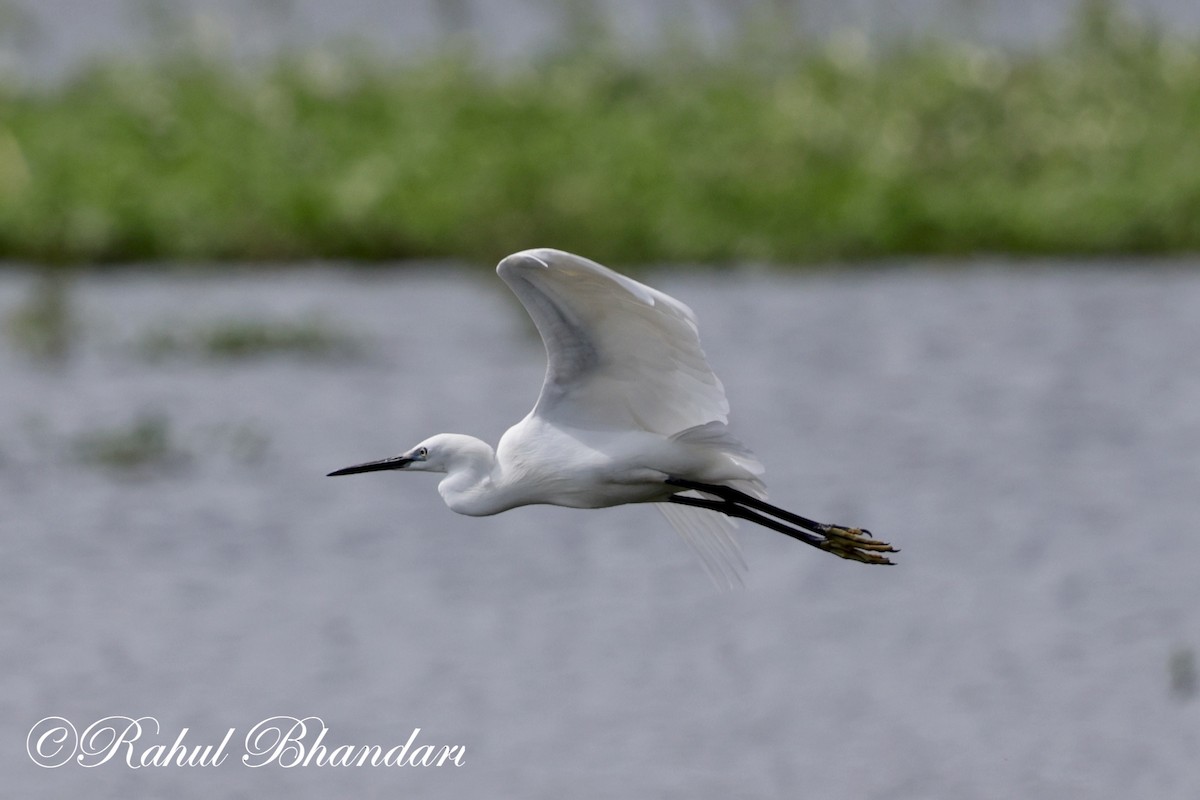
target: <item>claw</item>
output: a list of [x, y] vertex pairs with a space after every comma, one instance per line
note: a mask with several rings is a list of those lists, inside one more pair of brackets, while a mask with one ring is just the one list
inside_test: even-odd
[[899, 552], [887, 542], [871, 538], [869, 530], [833, 525], [824, 525], [821, 532], [826, 538], [818, 547], [840, 557], [865, 563], [891, 565], [895, 563], [879, 553]]

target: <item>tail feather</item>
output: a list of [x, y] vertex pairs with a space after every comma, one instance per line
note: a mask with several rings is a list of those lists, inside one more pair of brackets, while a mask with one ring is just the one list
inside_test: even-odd
[[741, 475], [736, 478], [712, 481], [726, 484], [754, 497], [765, 500], [767, 496], [766, 488], [761, 477], [766, 470], [751, 450], [743, 443], [731, 434], [726, 424], [719, 421], [713, 421], [705, 424], [686, 429], [672, 436], [672, 440], [682, 443], [695, 445], [720, 454], [727, 458]]

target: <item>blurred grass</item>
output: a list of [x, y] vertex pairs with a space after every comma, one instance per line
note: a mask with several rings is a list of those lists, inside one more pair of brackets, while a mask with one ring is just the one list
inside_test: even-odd
[[143, 412], [126, 426], [87, 432], [73, 439], [73, 449], [78, 459], [83, 463], [118, 472], [151, 471], [159, 472], [177, 467], [187, 460], [187, 456], [175, 443], [168, 418], [160, 413]]
[[79, 333], [78, 315], [73, 302], [69, 277], [61, 270], [47, 269], [39, 272], [26, 299], [4, 317], [3, 329], [9, 341], [17, 350], [35, 361], [45, 363], [60, 363], [66, 360]]
[[317, 319], [289, 320], [274, 320], [241, 318], [215, 321], [191, 328], [165, 327], [145, 332], [138, 348], [147, 359], [156, 360], [176, 356], [196, 356], [211, 360], [228, 361], [255, 359], [268, 356], [292, 356], [308, 360], [327, 359], [344, 360], [359, 357], [362, 352], [361, 343]]
[[1086, 5], [1074, 30], [1052, 48], [1012, 53], [947, 42], [912, 42], [877, 53], [853, 34], [819, 45], [781, 41], [766, 28], [716, 56], [684, 41], [643, 56], [618, 55], [599, 37], [594, 45], [563, 48], [524, 68], [493, 70], [460, 51], [416, 65], [328, 52], [287, 56], [253, 69], [193, 53], [143, 63], [101, 63], [56, 88], [0, 86], [0, 257], [46, 263], [237, 259], [465, 257], [488, 262], [526, 246], [553, 245], [614, 262], [756, 260], [790, 262], [986, 252], [1022, 254], [1151, 254], [1200, 249], [1200, 43], [1141, 28], [1096, 3]]

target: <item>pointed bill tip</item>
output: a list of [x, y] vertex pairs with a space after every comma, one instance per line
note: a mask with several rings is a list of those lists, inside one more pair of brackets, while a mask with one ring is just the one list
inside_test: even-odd
[[402, 456], [389, 458], [346, 467], [328, 473], [325, 477], [331, 477], [377, 471], [400, 469], [411, 463], [412, 459]]

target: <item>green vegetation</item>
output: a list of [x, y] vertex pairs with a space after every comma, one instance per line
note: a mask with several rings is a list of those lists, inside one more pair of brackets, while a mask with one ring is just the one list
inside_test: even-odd
[[4, 328], [10, 341], [17, 349], [35, 360], [45, 362], [61, 362], [66, 359], [79, 332], [78, 323], [71, 299], [69, 279], [61, 270], [42, 270], [34, 280], [28, 298], [20, 306], [8, 313], [4, 320]]
[[495, 70], [459, 53], [418, 65], [321, 54], [286, 57], [254, 70], [195, 55], [138, 64], [101, 64], [54, 89], [0, 87], [0, 257], [47, 263], [168, 259], [238, 259], [465, 257], [491, 263], [508, 252], [535, 245], [564, 246], [611, 262], [762, 260], [785, 262], [992, 251], [1016, 253], [1160, 253], [1200, 248], [1200, 42], [1147, 31], [1091, 4], [1070, 36], [1050, 48], [1017, 54], [943, 42], [910, 43], [877, 53], [851, 35], [820, 46], [756, 35], [716, 56], [684, 44], [636, 58], [600, 45], [545, 58], [531, 67]]
[[169, 469], [177, 467], [188, 458], [173, 442], [169, 422], [165, 416], [155, 413], [143, 413], [133, 420], [128, 426], [82, 434], [73, 441], [73, 449], [80, 462], [119, 472], [128, 472]]
[[357, 357], [360, 353], [360, 343], [316, 320], [274, 321], [251, 319], [233, 319], [218, 321], [189, 329], [167, 328], [151, 331], [143, 336], [139, 348], [145, 357], [155, 360], [171, 356], [195, 356], [216, 360], [234, 360], [276, 355], [286, 355], [312, 359]]
[[[190, 436], [181, 436], [167, 415], [158, 411], [141, 411], [126, 423], [86, 430], [69, 437], [66, 441], [69, 454], [77, 462], [92, 468], [125, 478], [141, 479], [177, 473], [199, 461], [219, 455], [236, 464], [252, 466], [262, 463], [270, 449], [270, 435], [252, 421], [227, 421], [196, 431]], [[40, 437], [47, 438], [44, 430], [34, 430]]]

